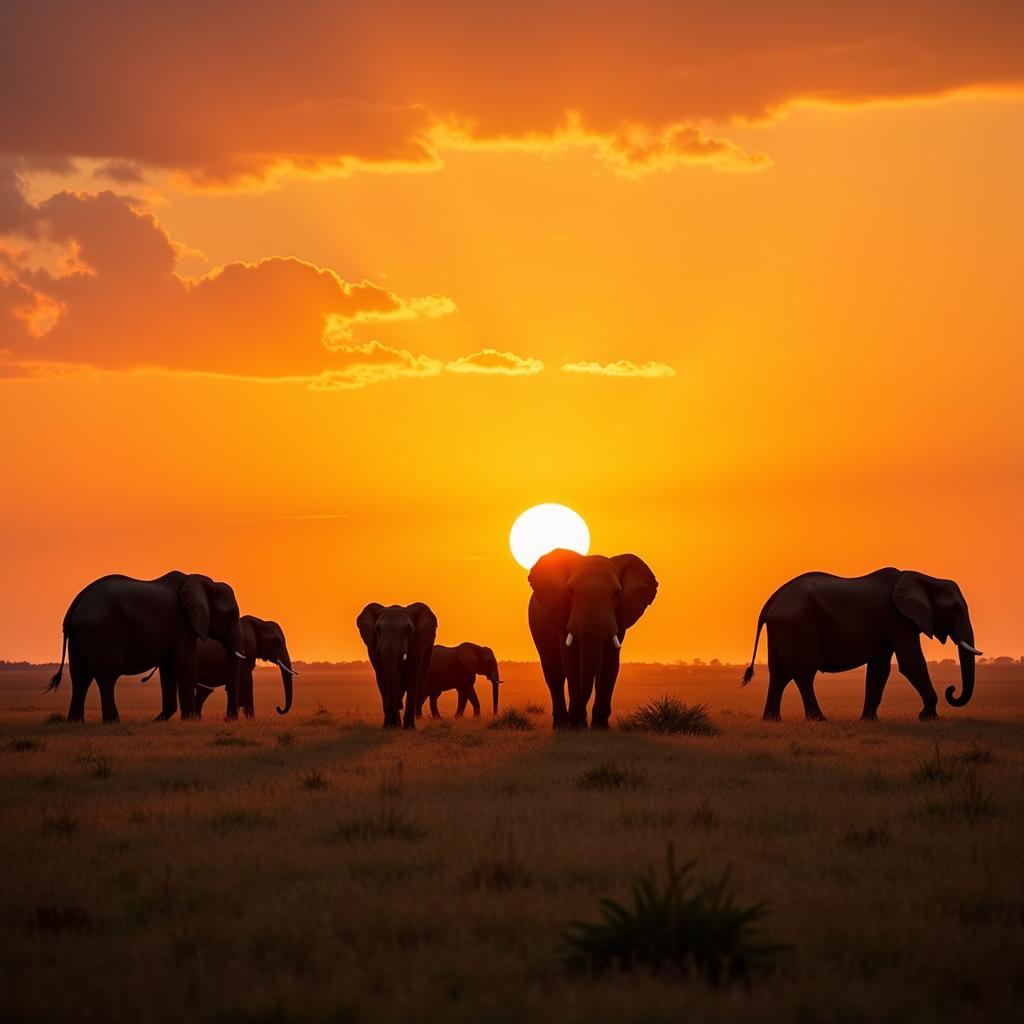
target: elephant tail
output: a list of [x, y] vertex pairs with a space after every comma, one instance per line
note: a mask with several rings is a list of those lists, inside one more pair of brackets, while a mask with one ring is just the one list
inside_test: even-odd
[[62, 654], [60, 665], [57, 672], [53, 675], [48, 686], [41, 692], [45, 693], [57, 690], [61, 682], [63, 670], [65, 662], [68, 639], [66, 630], [63, 632]]
[[741, 682], [741, 687], [747, 686], [753, 678], [755, 670], [754, 666], [761, 632], [765, 623], [765, 611], [763, 610], [759, 618], [756, 631], [754, 647], [750, 664], [745, 670]]

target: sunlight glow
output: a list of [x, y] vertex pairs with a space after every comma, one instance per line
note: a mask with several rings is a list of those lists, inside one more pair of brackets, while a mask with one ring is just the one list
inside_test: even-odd
[[585, 554], [589, 551], [590, 535], [587, 525], [580, 515], [566, 506], [554, 503], [545, 503], [529, 508], [517, 518], [510, 531], [509, 544], [513, 556], [523, 568], [531, 569], [539, 558], [555, 548], [564, 548]]

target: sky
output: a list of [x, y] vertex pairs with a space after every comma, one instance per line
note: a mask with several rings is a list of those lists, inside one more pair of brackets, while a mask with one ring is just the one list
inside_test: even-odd
[[0, 7], [0, 523], [0, 659], [56, 660], [64, 609], [81, 586], [110, 571], [148, 579], [176, 567], [232, 582], [242, 611], [281, 621], [296, 660], [346, 660], [365, 656], [353, 621], [365, 603], [427, 601], [439, 617], [438, 643], [487, 642], [501, 658], [531, 658], [526, 574], [509, 555], [507, 531], [522, 510], [548, 500], [572, 506], [588, 522], [595, 554], [638, 553], [659, 577], [659, 596], [623, 647], [629, 660], [747, 660], [761, 604], [781, 582], [812, 568], [853, 576], [889, 564], [958, 580], [970, 604], [978, 644], [988, 655], [1023, 655], [1024, 418], [1021, 414], [1024, 202], [1024, 6], [1010, 2], [603, 2], [149, 3], [14, 1]]

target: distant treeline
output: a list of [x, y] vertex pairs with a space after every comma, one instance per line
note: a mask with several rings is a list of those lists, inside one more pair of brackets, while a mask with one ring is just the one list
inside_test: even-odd
[[[685, 672], [699, 672], [704, 675], [718, 672], [731, 673], [744, 668], [745, 664], [733, 664], [714, 659], [706, 662], [699, 658], [690, 661], [680, 660], [673, 662], [628, 662], [629, 667], [634, 670]], [[369, 668], [369, 661], [356, 659], [352, 661], [293, 661], [294, 667], [299, 670]], [[9, 661], [0, 659], [0, 671], [57, 670], [57, 663], [33, 663], [25, 661]], [[997, 667], [1024, 666], [1024, 657], [999, 656], [990, 658], [982, 657], [977, 659], [977, 665]], [[512, 666], [532, 666], [540, 664], [532, 659], [520, 661], [504, 659], [500, 663]], [[928, 662], [933, 666], [957, 666], [958, 662], [953, 657]], [[277, 671], [273, 665], [261, 666]], [[764, 662], [757, 662], [760, 667], [764, 667]]]

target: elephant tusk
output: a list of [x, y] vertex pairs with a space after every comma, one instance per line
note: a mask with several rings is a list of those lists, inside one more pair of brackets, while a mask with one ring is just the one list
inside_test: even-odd
[[287, 666], [279, 659], [278, 659], [275, 664], [290, 675], [295, 676], [299, 674], [297, 671]]
[[613, 635], [612, 640], [613, 645], [617, 649], [621, 649], [622, 643], [617, 635]]
[[976, 656], [982, 656], [982, 652], [966, 642], [961, 640], [958, 644], [961, 648]]
[[403, 662], [407, 661], [408, 655], [407, 653], [403, 653], [402, 658]]
[[573, 642], [573, 635], [571, 632], [567, 634], [565, 644], [567, 647], [571, 647]]
[[246, 660], [246, 655], [236, 650], [234, 653], [235, 657], [241, 660]]

